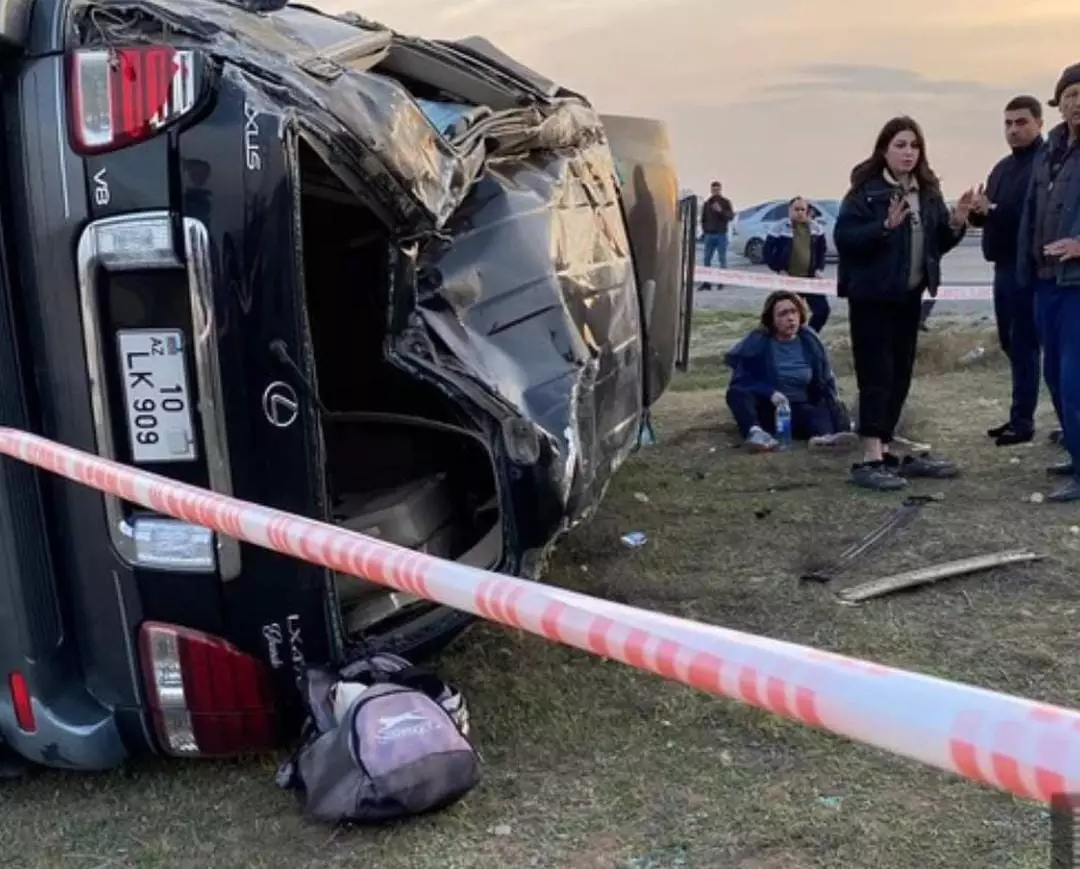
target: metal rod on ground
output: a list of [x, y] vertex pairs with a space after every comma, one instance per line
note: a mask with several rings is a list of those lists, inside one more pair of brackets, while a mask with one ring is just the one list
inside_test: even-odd
[[855, 562], [881, 546], [883, 542], [911, 523], [924, 504], [934, 501], [944, 501], [944, 495], [937, 494], [928, 496], [915, 496], [905, 499], [901, 506], [890, 513], [883, 522], [845, 550], [830, 564], [820, 569], [805, 572], [801, 575], [802, 580], [828, 583], [850, 567]]
[[836, 595], [845, 603], [856, 603], [904, 589], [935, 582], [949, 578], [1012, 564], [1032, 562], [1044, 557], [1028, 551], [1008, 551], [1000, 553], [976, 556], [899, 573], [869, 581], [840, 591]]

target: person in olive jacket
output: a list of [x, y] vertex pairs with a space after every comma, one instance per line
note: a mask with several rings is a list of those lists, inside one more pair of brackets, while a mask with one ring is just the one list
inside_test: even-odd
[[863, 460], [852, 467], [851, 483], [877, 491], [904, 489], [908, 477], [947, 478], [958, 474], [954, 464], [925, 455], [896, 457], [889, 448], [910, 388], [919, 336], [923, 292], [935, 293], [940, 283], [940, 259], [961, 241], [975, 197], [973, 189], [964, 193], [950, 213], [927, 157], [924, 135], [916, 122], [907, 116], [891, 119], [879, 133], [871, 156], [853, 169], [850, 189], [843, 200], [833, 235], [839, 256], [838, 294], [848, 300], [850, 331], [858, 390], [858, 432], [862, 440]]

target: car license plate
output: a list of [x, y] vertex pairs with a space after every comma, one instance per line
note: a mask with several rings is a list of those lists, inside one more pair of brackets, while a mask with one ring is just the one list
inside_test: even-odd
[[189, 395], [183, 332], [179, 330], [124, 330], [117, 332], [132, 460], [139, 464], [191, 461], [196, 458], [196, 443]]

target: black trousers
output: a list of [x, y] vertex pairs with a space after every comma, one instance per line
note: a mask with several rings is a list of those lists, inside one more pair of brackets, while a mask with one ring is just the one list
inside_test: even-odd
[[800, 294], [803, 299], [807, 304], [811, 316], [808, 324], [816, 333], [820, 334], [829, 319], [831, 309], [828, 299], [825, 295], [815, 294]]
[[922, 309], [920, 294], [914, 292], [904, 301], [849, 300], [849, 322], [859, 399], [858, 431], [861, 436], [879, 438], [885, 445], [892, 441], [897, 422], [909, 393], [914, 368]]
[[1034, 418], [1039, 396], [1041, 357], [1035, 314], [1035, 298], [1033, 287], [1022, 287], [1017, 283], [1014, 266], [1005, 264], [996, 266], [993, 286], [995, 314], [1000, 344], [1005, 355], [1009, 358], [1012, 376], [1012, 403], [1009, 420], [1010, 426], [1019, 433], [1031, 433], [1034, 429]]

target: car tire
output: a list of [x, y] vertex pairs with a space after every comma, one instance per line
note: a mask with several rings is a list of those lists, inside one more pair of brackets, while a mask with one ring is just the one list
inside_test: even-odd
[[745, 250], [745, 256], [752, 264], [757, 265], [761, 264], [763, 260], [764, 243], [762, 239], [756, 238], [752, 238], [747, 244]]

